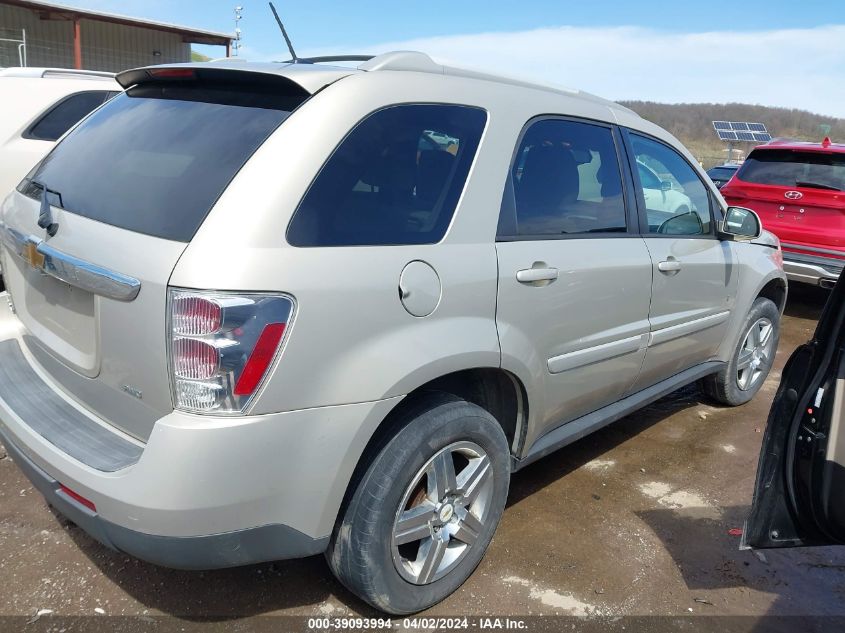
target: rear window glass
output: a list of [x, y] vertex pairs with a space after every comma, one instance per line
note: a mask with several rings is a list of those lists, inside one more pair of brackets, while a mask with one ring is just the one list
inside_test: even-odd
[[83, 118], [99, 106], [114, 93], [107, 91], [88, 91], [71, 95], [57, 103], [31, 126], [24, 136], [28, 138], [39, 140], [55, 141]]
[[713, 168], [707, 172], [711, 178], [728, 180], [732, 177], [736, 170], [728, 168]]
[[437, 243], [445, 235], [463, 188], [486, 122], [486, 112], [476, 108], [453, 105], [425, 105], [410, 104], [393, 106], [373, 113], [356, 126], [335, 150], [310, 187], [291, 220], [287, 235], [290, 244], [300, 247], [416, 244]]
[[242, 85], [236, 88], [221, 86], [191, 87], [169, 84], [135, 87], [113, 99], [76, 128], [56, 146], [21, 189], [28, 195], [39, 197], [44, 186], [50, 193], [50, 202], [76, 214], [133, 231], [176, 241], [189, 242], [214, 203], [244, 163], [301, 101], [303, 97], [288, 97], [270, 92], [252, 92]]
[[817, 152], [806, 152], [786, 150], [756, 150], [751, 152], [738, 173], [738, 178], [746, 182], [791, 187], [805, 187], [834, 190], [845, 190], [845, 154], [828, 154]]

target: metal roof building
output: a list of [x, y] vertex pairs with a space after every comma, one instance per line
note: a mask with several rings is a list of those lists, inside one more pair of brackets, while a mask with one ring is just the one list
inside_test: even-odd
[[192, 43], [225, 46], [227, 57], [233, 34], [215, 32], [44, 2], [24, 0], [0, 0], [0, 66], [30, 66], [95, 70], [115, 72], [129, 68], [152, 64], [184, 62], [190, 61]]

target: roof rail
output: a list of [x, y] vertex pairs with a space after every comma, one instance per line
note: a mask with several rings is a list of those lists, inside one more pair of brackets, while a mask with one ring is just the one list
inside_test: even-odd
[[[490, 81], [514, 86], [537, 89], [561, 94], [586, 96], [586, 94], [578, 90], [565, 87], [552, 85], [524, 79], [469, 69], [438, 64], [428, 54], [412, 51], [398, 51], [387, 53], [377, 56], [358, 66], [361, 71], [414, 71]], [[606, 100], [590, 95], [590, 97], [602, 101]]]
[[42, 74], [42, 77], [73, 77], [96, 78], [104, 78], [113, 79], [116, 74], [108, 72], [88, 70], [68, 69], [45, 69]]
[[446, 67], [436, 63], [428, 54], [412, 51], [395, 51], [376, 56], [364, 62], [358, 68], [365, 71], [398, 70], [424, 72], [440, 74], [445, 74]]
[[328, 56], [318, 56], [306, 58], [289, 59], [278, 63], [304, 63], [311, 64], [331, 62], [367, 62], [375, 57], [372, 55], [330, 55]]
[[97, 71], [57, 68], [19, 67], [9, 67], [0, 69], [0, 76], [13, 77], [48, 78], [73, 78], [96, 79], [114, 79], [114, 73]]

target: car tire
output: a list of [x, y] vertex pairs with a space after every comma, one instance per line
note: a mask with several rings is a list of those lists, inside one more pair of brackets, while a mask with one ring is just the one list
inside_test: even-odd
[[[459, 588], [479, 564], [500, 520], [507, 497], [510, 474], [510, 455], [507, 439], [498, 421], [483, 408], [448, 394], [439, 393], [423, 396], [402, 411], [392, 434], [376, 453], [358, 482], [336, 526], [325, 557], [335, 575], [350, 591], [381, 611], [396, 615], [415, 613], [436, 604]], [[454, 468], [454, 477], [449, 484], [448, 463]]]
[[716, 402], [730, 406], [739, 406], [751, 400], [762, 386], [774, 362], [780, 334], [780, 313], [776, 305], [769, 299], [758, 297], [754, 302], [742, 326], [740, 336], [729, 363], [719, 372], [701, 380], [701, 385], [704, 393]]

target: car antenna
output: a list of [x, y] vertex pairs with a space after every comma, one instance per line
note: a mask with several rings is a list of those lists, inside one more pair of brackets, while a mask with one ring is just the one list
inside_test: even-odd
[[291, 55], [291, 59], [293, 63], [298, 63], [299, 59], [294, 50], [292, 43], [280, 18], [272, 2], [268, 2], [272, 12], [284, 38]]

